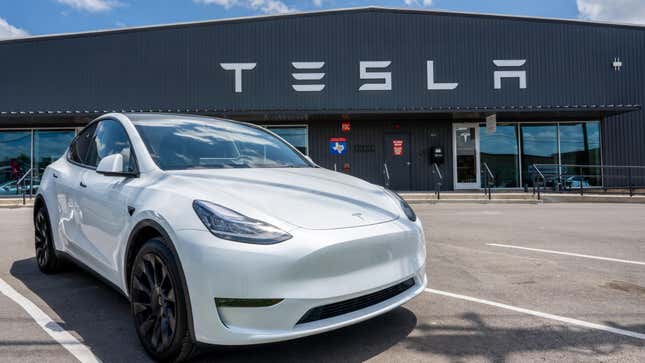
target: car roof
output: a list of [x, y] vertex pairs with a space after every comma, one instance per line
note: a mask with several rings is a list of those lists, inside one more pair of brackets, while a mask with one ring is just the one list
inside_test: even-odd
[[234, 122], [236, 121], [218, 118], [214, 117], [198, 115], [177, 114], [167, 113], [123, 113], [124, 117], [125, 116], [133, 122], [147, 121], [174, 120], [180, 119], [189, 120], [204, 120], [223, 121]]

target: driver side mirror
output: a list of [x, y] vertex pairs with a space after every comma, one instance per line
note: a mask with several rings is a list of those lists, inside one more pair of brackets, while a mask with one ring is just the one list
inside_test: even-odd
[[123, 172], [123, 156], [120, 154], [112, 154], [102, 159], [99, 163], [96, 169], [96, 172], [107, 176], [117, 176], [132, 177], [137, 175], [131, 172]]

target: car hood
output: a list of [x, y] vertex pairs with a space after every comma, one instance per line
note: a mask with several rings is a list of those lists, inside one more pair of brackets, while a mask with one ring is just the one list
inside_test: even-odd
[[189, 192], [197, 199], [201, 199], [221, 205], [253, 218], [277, 219], [296, 227], [319, 230], [356, 227], [386, 222], [399, 218], [400, 206], [380, 187], [351, 176], [321, 168], [263, 168], [261, 169], [222, 169], [171, 171], [167, 173], [173, 180], [172, 185], [181, 185], [182, 192]]

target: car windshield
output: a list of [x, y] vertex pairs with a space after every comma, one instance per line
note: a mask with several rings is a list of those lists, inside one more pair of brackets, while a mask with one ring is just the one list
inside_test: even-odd
[[265, 130], [260, 128], [238, 123], [214, 119], [193, 119], [178, 117], [176, 118], [167, 118], [135, 120], [134, 124], [145, 144], [152, 158], [159, 167], [164, 170], [174, 170], [220, 168], [273, 168], [296, 167], [311, 167], [312, 165], [296, 152], [294, 148]]

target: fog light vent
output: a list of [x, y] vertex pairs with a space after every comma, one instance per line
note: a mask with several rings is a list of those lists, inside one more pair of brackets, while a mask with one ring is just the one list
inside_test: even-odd
[[215, 298], [215, 303], [217, 307], [229, 307], [246, 308], [263, 307], [267, 307], [275, 305], [284, 300], [282, 299], [248, 299], [226, 298]]

